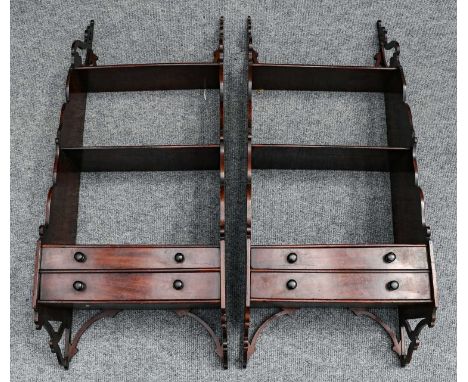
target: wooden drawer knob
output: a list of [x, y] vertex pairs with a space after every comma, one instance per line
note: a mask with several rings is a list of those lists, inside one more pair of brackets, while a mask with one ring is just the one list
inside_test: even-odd
[[184, 255], [181, 253], [176, 253], [174, 257], [175, 261], [178, 263], [182, 263], [185, 259]]
[[391, 263], [396, 260], [396, 254], [394, 252], [391, 252], [387, 253], [384, 257], [384, 261], [387, 263]]
[[398, 281], [394, 280], [387, 283], [387, 288], [392, 291], [397, 290], [399, 288], [399, 284]]
[[297, 283], [296, 280], [292, 279], [288, 281], [286, 285], [287, 287], [287, 289], [292, 290], [296, 288], [297, 287]]
[[73, 288], [77, 291], [84, 291], [86, 288], [86, 284], [84, 282], [80, 281], [75, 281], [73, 284]]
[[287, 259], [288, 263], [292, 264], [296, 262], [298, 257], [296, 253], [289, 253], [287, 257]]
[[74, 259], [78, 262], [85, 262], [87, 258], [85, 254], [81, 252], [76, 252], [74, 255]]
[[182, 281], [180, 280], [175, 280], [173, 284], [174, 289], [179, 290], [183, 289], [184, 285]]

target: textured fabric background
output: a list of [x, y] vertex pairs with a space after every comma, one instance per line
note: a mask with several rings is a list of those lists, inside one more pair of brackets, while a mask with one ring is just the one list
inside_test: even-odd
[[[54, 1], [13, 1], [11, 7], [11, 369], [13, 381], [162, 381], [166, 380], [187, 381], [241, 380], [260, 381], [373, 381], [378, 380], [455, 381], [456, 309], [456, 1], [270, 1], [175, 1]], [[94, 325], [84, 336], [69, 371], [62, 370], [50, 352], [45, 331], [34, 331], [31, 303], [34, 249], [38, 226], [43, 222], [46, 194], [51, 182], [54, 145], [72, 40], [80, 38], [89, 19], [96, 20], [94, 48], [100, 64], [209, 61], [216, 46], [218, 16], [225, 15], [225, 101], [228, 301], [229, 311], [229, 370], [222, 371], [209, 337], [195, 322], [168, 311], [129, 311]], [[246, 371], [240, 369], [241, 323], [243, 306], [245, 257], [246, 71], [246, 15], [252, 15], [254, 42], [261, 62], [372, 65], [377, 45], [375, 22], [381, 18], [390, 35], [401, 43], [401, 60], [408, 84], [408, 96], [417, 136], [420, 179], [425, 195], [427, 220], [432, 227], [441, 304], [435, 328], [422, 331], [420, 347], [409, 367], [401, 369], [384, 332], [375, 324], [341, 309], [308, 309], [274, 323], [263, 335]], [[254, 172], [253, 188], [254, 228], [254, 243], [392, 241], [387, 174], [300, 171], [294, 172]], [[79, 242], [216, 242], [217, 174], [209, 172], [196, 174], [146, 173], [85, 174], [80, 195]], [[181, 92], [102, 94], [89, 96], [85, 135], [85, 144], [217, 143], [216, 92]], [[254, 142], [373, 144], [385, 144], [383, 98], [375, 94], [337, 94], [302, 92], [254, 92]], [[218, 314], [204, 311], [199, 313], [218, 328]], [[383, 310], [380, 314], [394, 326], [395, 312]], [[257, 325], [270, 311], [254, 311], [254, 321]], [[76, 312], [76, 325], [92, 313]]]

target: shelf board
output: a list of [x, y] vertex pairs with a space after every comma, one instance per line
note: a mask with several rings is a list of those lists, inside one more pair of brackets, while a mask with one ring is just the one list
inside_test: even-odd
[[110, 92], [133, 91], [146, 91], [188, 89], [219, 89], [219, 72], [220, 64], [216, 63], [166, 63], [162, 64], [143, 64], [88, 66], [79, 67], [71, 70], [70, 92]]
[[348, 66], [331, 66], [283, 64], [263, 64], [251, 64], [252, 70], [252, 89], [278, 90], [334, 91], [357, 92], [383, 92], [402, 93], [404, 82], [400, 69], [394, 68]]
[[148, 146], [102, 146], [68, 147], [61, 148], [61, 152], [72, 161], [77, 171], [86, 172], [111, 171], [181, 171], [204, 170], [219, 170], [220, 160], [220, 147], [216, 144], [208, 144], [206, 145], [170, 145]]
[[396, 147], [352, 146], [314, 145], [270, 144], [252, 144], [252, 169], [288, 169], [333, 170], [368, 171], [412, 171], [412, 149], [408, 148]]

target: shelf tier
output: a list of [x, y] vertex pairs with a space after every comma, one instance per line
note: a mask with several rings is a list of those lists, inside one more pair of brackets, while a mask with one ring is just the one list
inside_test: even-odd
[[76, 170], [84, 172], [113, 171], [181, 171], [204, 170], [219, 170], [220, 152], [220, 147], [216, 144], [210, 144], [208, 145], [171, 145], [149, 146], [109, 146], [65, 147], [60, 150], [64, 156], [72, 161]]
[[251, 64], [252, 72], [252, 89], [277, 90], [333, 91], [358, 92], [383, 92], [400, 93], [403, 91], [404, 81], [401, 72], [398, 68], [367, 67], [349, 66], [335, 66], [268, 64]]
[[85, 66], [79, 67], [71, 70], [70, 92], [110, 92], [133, 91], [144, 91], [188, 89], [219, 89], [219, 63], [167, 63], [163, 64], [137, 64], [119, 65]]
[[299, 145], [254, 144], [252, 147], [252, 169], [291, 169], [330, 170], [373, 171], [397, 171], [408, 172], [413, 171], [412, 152], [411, 148], [391, 147], [345, 146]]

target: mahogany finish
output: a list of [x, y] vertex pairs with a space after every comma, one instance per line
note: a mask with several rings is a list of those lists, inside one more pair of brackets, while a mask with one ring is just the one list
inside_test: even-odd
[[275, 90], [293, 90], [326, 91], [365, 92], [391, 92], [400, 93], [402, 86], [402, 80], [401, 73], [398, 68], [355, 67], [329, 66], [295, 65], [252, 63], [252, 89]]
[[73, 163], [75, 170], [83, 172], [114, 171], [182, 171], [205, 170], [218, 170], [220, 166], [219, 163], [219, 145], [166, 145], [164, 146], [122, 146], [118, 147], [114, 146], [92, 146], [76, 148], [64, 148], [62, 151], [63, 155]]
[[[312, 302], [326, 300], [336, 302], [350, 300], [381, 300], [379, 301], [390, 300], [397, 303], [400, 299], [404, 303], [409, 300], [430, 301], [430, 281], [428, 272], [340, 272], [334, 271], [330, 273], [326, 272], [263, 272], [253, 271], [251, 275], [251, 301], [262, 300], [303, 300]], [[394, 290], [391, 289], [389, 283], [395, 281], [399, 284]], [[288, 288], [287, 282], [294, 281], [293, 288]]]
[[290, 145], [268, 144], [254, 144], [252, 147], [252, 169], [282, 169], [337, 170], [364, 171], [407, 172], [412, 173], [412, 150], [407, 148], [397, 147], [377, 147], [355, 146]]
[[[219, 272], [180, 273], [91, 273], [87, 272], [73, 273], [54, 273], [48, 272], [41, 275], [41, 285], [40, 300], [45, 304], [48, 300], [55, 301], [65, 301], [70, 303], [88, 301], [96, 302], [105, 301], [123, 301], [184, 300], [198, 299], [203, 300], [220, 300], [220, 289], [212, 287], [220, 283]], [[77, 282], [81, 283], [77, 289]]]
[[103, 270], [154, 269], [185, 269], [197, 268], [204, 269], [209, 268], [220, 269], [220, 252], [219, 247], [197, 247], [181, 246], [177, 247], [127, 246], [100, 246], [96, 245], [80, 246], [60, 246], [44, 245], [42, 251], [41, 270]]
[[[408, 365], [419, 344], [418, 338], [423, 327], [434, 325], [438, 300], [432, 243], [430, 239], [430, 230], [425, 221], [423, 195], [418, 183], [418, 170], [415, 153], [416, 143], [410, 108], [406, 103], [406, 81], [399, 60], [399, 44], [395, 41], [388, 42], [385, 28], [377, 21], [379, 44], [374, 67], [333, 66], [259, 63], [257, 51], [253, 47], [250, 16], [247, 21], [248, 45], [247, 159], [246, 216], [246, 260], [247, 264], [243, 346], [243, 367], [254, 353], [259, 336], [273, 320], [293, 313], [296, 308], [315, 306], [339, 306], [352, 308], [355, 315], [368, 317], [383, 327], [392, 342], [392, 348], [399, 357], [402, 366]], [[388, 172], [390, 176], [394, 244], [293, 244], [252, 246], [252, 169], [372, 171]], [[254, 90], [282, 90], [360, 92], [379, 92], [384, 93], [388, 147], [328, 145], [252, 144], [252, 92]], [[365, 308], [382, 306], [398, 308], [399, 324], [398, 335], [376, 315]], [[276, 307], [281, 309], [265, 320], [250, 337], [251, 311], [253, 307]], [[388, 65], [385, 54], [387, 50], [394, 50]], [[420, 319], [419, 323], [413, 328], [408, 319]]]
[[371, 245], [365, 246], [338, 245], [332, 246], [273, 246], [251, 246], [251, 267], [257, 269], [296, 269], [319, 270], [382, 270], [389, 271], [412, 270], [428, 270], [428, 265], [426, 247], [422, 245], [414, 246], [386, 245], [375, 246]]
[[219, 63], [176, 63], [174, 64], [144, 64], [122, 65], [110, 65], [90, 67], [81, 67], [76, 69], [77, 88], [84, 92], [111, 92], [134, 91], [178, 90], [197, 89], [219, 89]]
[[[164, 64], [141, 64], [97, 66], [98, 58], [93, 51], [94, 20], [86, 28], [84, 40], [74, 40], [71, 51], [72, 61], [66, 81], [66, 101], [62, 107], [56, 141], [56, 150], [53, 173], [53, 183], [48, 193], [44, 225], [39, 228], [40, 237], [37, 243], [33, 287], [33, 299], [34, 319], [37, 329], [45, 328], [50, 336], [49, 344], [60, 365], [66, 368], [76, 353], [79, 340], [91, 325], [103, 318], [113, 317], [123, 309], [175, 309], [179, 316], [194, 319], [205, 329], [215, 344], [215, 350], [222, 362], [223, 367], [227, 369], [227, 328], [225, 282], [224, 135], [223, 117], [224, 79], [223, 59], [224, 45], [224, 19], [220, 18], [218, 46], [213, 55], [213, 62]], [[80, 178], [81, 172], [94, 171], [195, 171], [200, 170], [218, 170], [220, 190], [219, 242], [218, 246], [190, 245], [118, 245], [114, 244], [90, 245], [76, 243]], [[117, 146], [83, 146], [87, 92], [155, 91], [176, 89], [219, 89], [219, 144], [201, 145]], [[103, 308], [102, 311], [83, 323], [73, 338], [71, 334], [73, 309]], [[191, 312], [192, 308], [205, 308], [220, 309], [220, 328], [216, 332], [200, 317]], [[60, 322], [57, 330], [50, 324], [51, 320]]]

